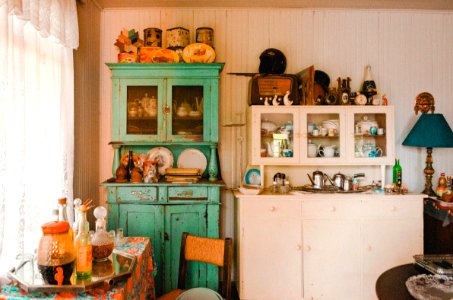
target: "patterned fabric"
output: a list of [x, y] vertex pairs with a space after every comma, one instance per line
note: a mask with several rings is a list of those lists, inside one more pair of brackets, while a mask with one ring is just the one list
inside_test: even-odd
[[33, 299], [57, 299], [55, 300], [66, 299], [112, 300], [127, 299], [133, 300], [140, 299], [155, 299], [154, 270], [153, 250], [151, 246], [149, 238], [139, 237], [127, 237], [127, 241], [124, 245], [115, 247], [116, 249], [137, 256], [137, 261], [136, 268], [131, 276], [126, 282], [122, 282], [112, 287], [100, 287], [84, 292], [76, 294], [67, 292], [57, 293], [27, 293], [15, 286], [10, 285], [2, 287], [0, 295], [0, 300]]

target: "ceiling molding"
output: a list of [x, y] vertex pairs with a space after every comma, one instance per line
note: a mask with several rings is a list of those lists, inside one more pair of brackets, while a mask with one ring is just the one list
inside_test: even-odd
[[435, 10], [453, 10], [453, 0], [271, 0], [194, 0], [190, 1], [184, 0], [130, 0], [126, 1], [122, 0], [95, 0], [103, 9], [112, 8], [130, 8], [153, 7], [162, 7], [195, 8], [199, 7], [212, 8], [307, 8], [333, 8], [370, 9], [412, 9]]

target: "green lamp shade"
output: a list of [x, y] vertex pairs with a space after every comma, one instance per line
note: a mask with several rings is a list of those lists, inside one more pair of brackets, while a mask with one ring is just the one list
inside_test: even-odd
[[426, 113], [422, 114], [402, 144], [406, 146], [422, 147], [435, 148], [446, 148], [453, 147], [453, 133], [449, 125], [446, 120], [442, 114], [430, 114]]

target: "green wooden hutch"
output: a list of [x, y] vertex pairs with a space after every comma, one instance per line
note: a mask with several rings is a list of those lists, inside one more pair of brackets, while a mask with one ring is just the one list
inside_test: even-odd
[[[107, 63], [112, 72], [112, 145], [114, 149], [113, 177], [101, 184], [107, 188], [108, 196], [108, 229], [123, 228], [125, 236], [151, 236], [157, 270], [155, 279], [157, 296], [177, 287], [180, 243], [182, 232], [186, 231], [196, 235], [211, 237], [219, 237], [220, 188], [225, 184], [219, 179], [219, 172], [217, 152], [218, 142], [218, 89], [219, 75], [223, 67], [221, 63], [201, 64], [169, 63], [143, 64], [129, 64]], [[201, 151], [207, 159], [207, 166], [202, 179], [196, 183], [169, 183], [162, 179], [157, 183], [116, 183], [114, 177], [122, 156], [130, 150], [138, 154], [146, 153], [156, 147], [164, 147], [170, 150], [174, 159], [173, 167], [177, 167], [178, 155], [187, 148], [194, 148]], [[202, 264], [194, 263], [190, 268], [187, 287], [204, 286], [217, 289], [218, 275], [217, 268]], [[142, 101], [144, 97], [156, 104], [152, 109], [143, 109]]]

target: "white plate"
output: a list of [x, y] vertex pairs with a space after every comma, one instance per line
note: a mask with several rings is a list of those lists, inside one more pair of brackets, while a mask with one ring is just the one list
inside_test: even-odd
[[156, 147], [148, 151], [148, 160], [157, 161], [158, 165], [158, 171], [160, 175], [165, 175], [167, 167], [168, 168], [169, 168], [173, 167], [174, 159], [172, 152], [167, 148], [163, 147]]
[[177, 165], [178, 168], [199, 168], [201, 173], [202, 175], [206, 169], [207, 165], [207, 160], [205, 156], [200, 150], [192, 148], [188, 148], [181, 152], [181, 153], [178, 158]]

